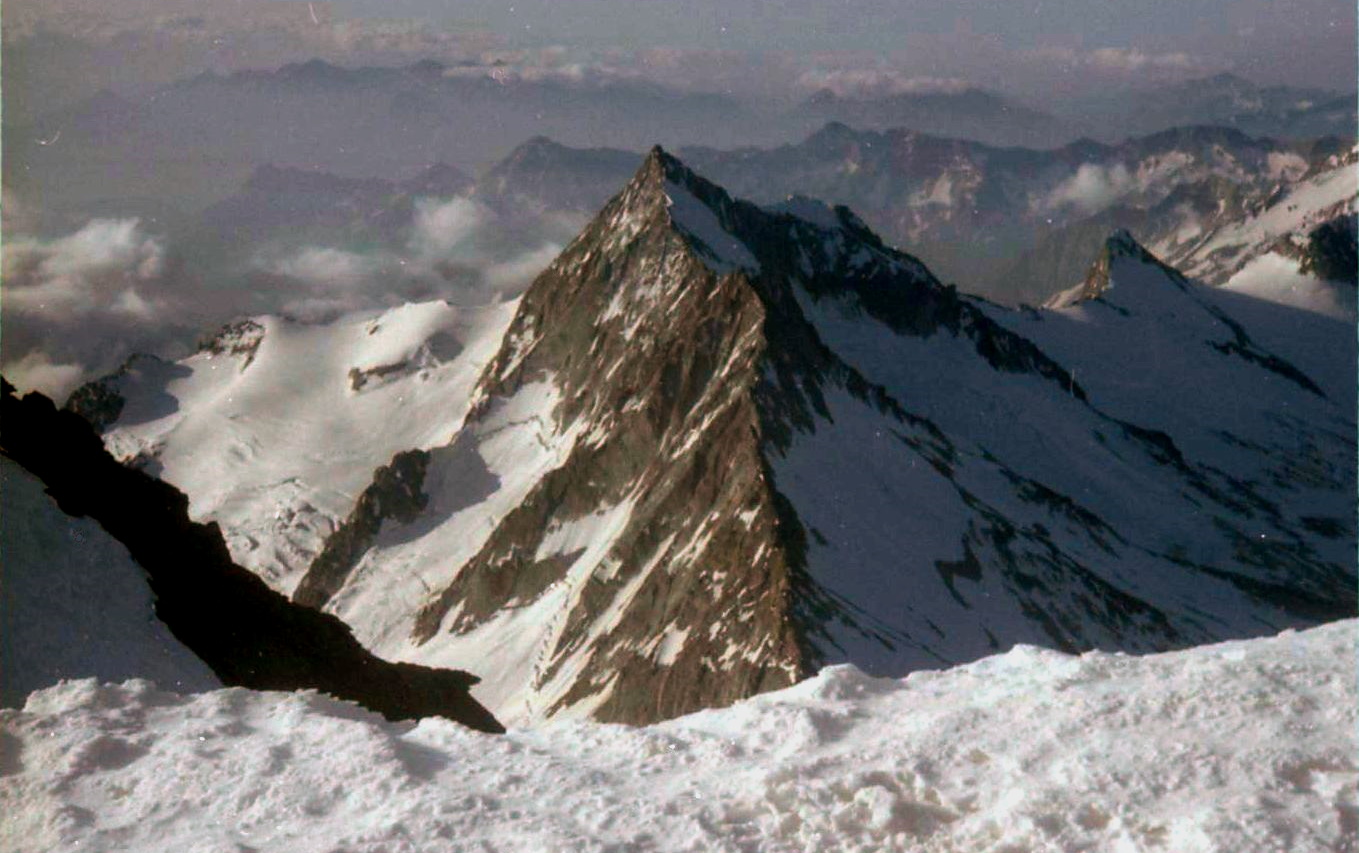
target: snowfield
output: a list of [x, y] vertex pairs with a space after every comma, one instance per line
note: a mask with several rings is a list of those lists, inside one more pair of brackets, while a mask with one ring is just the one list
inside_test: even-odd
[[310, 693], [286, 694], [227, 689], [187, 697], [161, 692], [143, 680], [114, 685], [72, 680], [31, 695], [23, 711], [0, 711], [0, 848], [9, 851], [89, 850], [150, 851], [872, 851], [1135, 851], [1292, 853], [1356, 850], [1356, 620], [1301, 632], [1144, 657], [1094, 653], [1072, 656], [1026, 647], [946, 671], [917, 673], [901, 681], [871, 679], [850, 666], [833, 667], [791, 689], [643, 729], [576, 722], [488, 737], [439, 719], [392, 725], [356, 707]]

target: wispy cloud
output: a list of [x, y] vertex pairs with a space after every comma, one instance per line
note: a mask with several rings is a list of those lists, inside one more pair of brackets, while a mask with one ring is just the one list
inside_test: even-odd
[[1049, 209], [1055, 209], [1072, 205], [1084, 213], [1093, 213], [1104, 209], [1137, 188], [1137, 179], [1122, 163], [1109, 166], [1087, 163], [1081, 165], [1073, 175], [1056, 186], [1047, 198], [1044, 206]]
[[554, 258], [581, 222], [545, 216], [512, 223], [473, 200], [420, 198], [409, 227], [385, 248], [309, 244], [238, 257], [217, 269], [186, 268], [184, 259], [198, 256], [194, 246], [173, 246], [164, 235], [151, 234], [138, 218], [94, 219], [74, 232], [49, 240], [8, 233], [3, 257], [4, 332], [0, 368], [18, 387], [64, 396], [79, 382], [110, 372], [136, 351], [174, 357], [184, 354], [205, 331], [238, 317], [264, 313], [284, 314], [303, 321], [322, 322], [345, 312], [432, 299], [475, 305], [521, 292]]
[[1090, 49], [1078, 49], [1062, 47], [1050, 47], [1024, 52], [1023, 56], [1040, 63], [1053, 63], [1073, 69], [1085, 69], [1114, 74], [1131, 74], [1141, 72], [1155, 72], [1175, 74], [1191, 74], [1220, 69], [1221, 65], [1204, 61], [1182, 51], [1168, 52], [1149, 52], [1138, 48], [1106, 47]]
[[805, 92], [828, 91], [840, 97], [855, 98], [873, 98], [907, 94], [960, 94], [976, 87], [966, 79], [954, 77], [917, 76], [893, 68], [837, 68], [833, 69], [815, 69], [804, 72], [796, 78], [798, 87]]
[[158, 345], [181, 330], [166, 294], [167, 266], [164, 239], [147, 233], [138, 219], [95, 219], [69, 235], [48, 241], [8, 234], [3, 255], [4, 370], [15, 384], [61, 395], [88, 372], [107, 370], [123, 358], [130, 348], [141, 344]]

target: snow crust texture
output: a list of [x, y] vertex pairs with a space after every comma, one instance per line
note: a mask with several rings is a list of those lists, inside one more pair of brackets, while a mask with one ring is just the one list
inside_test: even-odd
[[1359, 624], [1352, 620], [1302, 632], [1145, 657], [1092, 653], [1070, 656], [1026, 646], [952, 670], [916, 673], [901, 681], [872, 679], [850, 665], [831, 667], [791, 689], [645, 728], [572, 722], [488, 737], [438, 719], [398, 725], [319, 695], [220, 690], [191, 697], [162, 693], [143, 680], [114, 685], [74, 680], [31, 695], [23, 711], [0, 711], [0, 849], [22, 853], [50, 850], [195, 851], [809, 851], [1175, 851], [1179, 853], [1354, 851], [1357, 840], [1354, 648]]

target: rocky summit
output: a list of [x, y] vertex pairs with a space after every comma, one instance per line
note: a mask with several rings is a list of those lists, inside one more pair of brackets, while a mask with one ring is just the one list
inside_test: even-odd
[[[656, 148], [633, 177], [516, 303], [467, 326], [421, 306], [306, 331], [312, 380], [286, 382], [304, 415], [269, 419], [219, 401], [285, 383], [303, 333], [270, 319], [252, 359], [200, 353], [185, 376], [127, 390], [175, 398], [174, 412], [109, 425], [109, 446], [163, 455], [172, 482], [187, 446], [207, 433], [206, 410], [229, 420], [234, 442], [263, 459], [277, 443], [306, 449], [271, 461], [271, 477], [233, 491], [234, 457], [221, 454], [205, 513], [220, 509], [232, 548], [302, 602], [340, 615], [366, 646], [386, 658], [467, 669], [484, 678], [473, 693], [508, 725], [566, 716], [642, 724], [797, 682], [828, 663], [849, 661], [880, 675], [937, 667], [1029, 643], [1061, 649], [1159, 650], [1336, 619], [1354, 611], [1354, 382], [1348, 324], [1190, 283], [1123, 233], [1110, 240], [1084, 291], [1047, 310], [1010, 311], [943, 285], [916, 259], [883, 243], [850, 210], [796, 197], [769, 207], [738, 200]], [[315, 539], [290, 539], [285, 568], [268, 554], [282, 531], [259, 520], [304, 513]], [[372, 363], [419, 363], [359, 387], [349, 380], [355, 346], [373, 348]], [[339, 441], [319, 407], [408, 442]], [[342, 484], [350, 503], [320, 499], [330, 469], [368, 464], [372, 482]], [[459, 335], [460, 347], [430, 348], [433, 335]]]

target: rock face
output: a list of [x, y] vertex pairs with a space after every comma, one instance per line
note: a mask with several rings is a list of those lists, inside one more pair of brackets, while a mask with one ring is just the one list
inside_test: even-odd
[[247, 369], [253, 361], [265, 334], [264, 326], [248, 318], [227, 324], [215, 334], [200, 343], [199, 351], [212, 355], [227, 355], [242, 357], [241, 371]]
[[1303, 274], [1313, 274], [1324, 280], [1346, 283], [1353, 286], [1359, 283], [1359, 214], [1351, 212], [1321, 223], [1310, 231], [1300, 267]]
[[341, 621], [291, 603], [246, 570], [232, 563], [217, 525], [190, 522], [187, 512], [188, 498], [173, 487], [114, 461], [86, 422], [73, 413], [60, 411], [38, 393], [19, 399], [5, 383], [0, 422], [0, 451], [39, 478], [67, 514], [91, 517], [124, 546], [145, 572], [156, 600], [155, 613], [181, 643], [201, 659], [224, 684], [267, 690], [315, 689], [358, 702], [394, 720], [440, 714], [482, 731], [504, 731], [495, 718], [467, 694], [476, 677], [461, 671], [435, 669], [381, 660], [361, 648]]
[[[823, 664], [847, 660], [884, 675], [975, 658], [1017, 642], [1150, 651], [1344, 616], [1354, 609], [1353, 379], [1312, 375], [1248, 335], [1218, 298], [1164, 266], [1125, 233], [1110, 241], [1085, 296], [1052, 313], [1009, 312], [941, 285], [916, 259], [887, 247], [849, 211], [798, 198], [769, 209], [734, 199], [657, 148], [627, 185], [531, 287], [475, 388], [466, 421], [450, 443], [431, 449], [410, 517], [367, 515], [361, 557], [353, 539], [328, 547], [347, 559], [316, 561], [303, 581], [310, 602], [342, 616], [369, 647], [408, 661], [487, 660], [489, 677], [476, 694], [503, 719], [524, 723], [562, 715], [642, 723], [736, 700], [799, 679]], [[1352, 348], [1353, 338], [1336, 324], [1315, 329]]]
[[113, 383], [100, 380], [94, 380], [83, 385], [74, 390], [66, 403], [66, 408], [84, 418], [98, 432], [102, 432], [109, 426], [118, 420], [126, 401], [117, 391]]
[[384, 521], [389, 520], [405, 524], [412, 522], [429, 501], [420, 491], [429, 461], [429, 453], [413, 449], [397, 454], [389, 465], [377, 469], [372, 482], [361, 495], [353, 511], [326, 540], [324, 548], [311, 564], [293, 594], [294, 601], [305, 606], [320, 607], [335, 593], [358, 559], [372, 544]]

